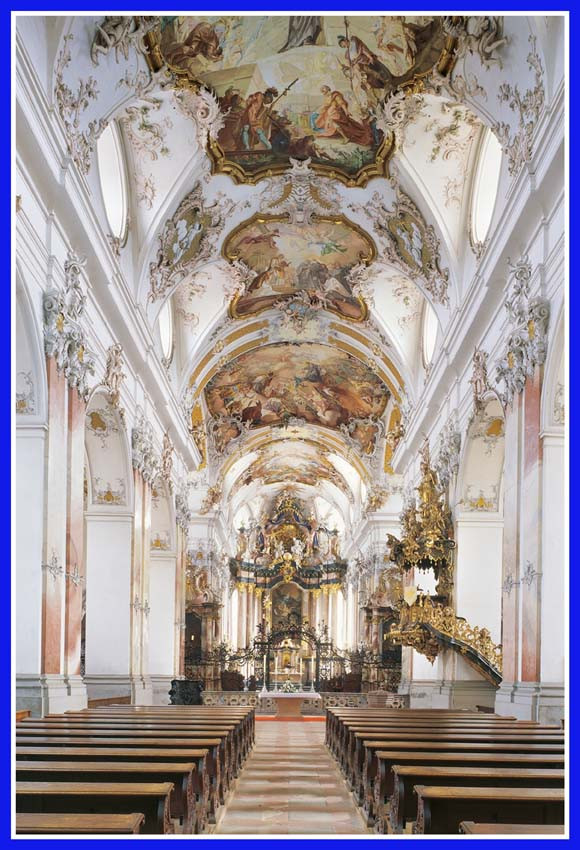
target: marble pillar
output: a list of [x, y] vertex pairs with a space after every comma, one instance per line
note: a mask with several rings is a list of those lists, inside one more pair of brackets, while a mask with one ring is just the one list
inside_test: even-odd
[[521, 681], [538, 682], [540, 678], [540, 635], [542, 514], [541, 505], [541, 488], [542, 444], [540, 433], [541, 367], [536, 367], [533, 377], [527, 380], [524, 395], [524, 415], [521, 524], [520, 545], [521, 550], [520, 581], [522, 628], [522, 652]]
[[48, 398], [48, 424], [46, 456], [45, 530], [44, 534], [41, 657], [41, 674], [60, 675], [62, 671], [62, 611], [64, 592], [64, 575], [66, 560], [66, 531], [67, 497], [66, 477], [67, 461], [67, 400], [68, 394], [66, 381], [63, 375], [58, 373], [54, 358], [47, 358]]

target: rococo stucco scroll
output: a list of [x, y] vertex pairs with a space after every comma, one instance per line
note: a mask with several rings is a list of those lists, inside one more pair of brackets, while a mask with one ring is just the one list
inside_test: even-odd
[[151, 483], [156, 479], [159, 473], [160, 466], [159, 459], [155, 450], [152, 426], [146, 420], [142, 411], [138, 414], [135, 426], [132, 430], [132, 462], [133, 468], [140, 472], [145, 481]]
[[63, 123], [69, 154], [81, 172], [86, 175], [90, 169], [92, 156], [97, 140], [105, 128], [107, 123], [104, 119], [94, 120], [89, 122], [86, 130], [79, 130], [80, 116], [89, 106], [90, 101], [97, 99], [99, 93], [95, 79], [91, 76], [86, 80], [79, 79], [77, 90], [73, 91], [64, 80], [64, 72], [71, 62], [71, 53], [69, 43], [73, 38], [73, 34], [69, 34], [64, 37], [63, 46], [57, 61], [55, 79], [55, 97], [59, 115]]
[[504, 389], [502, 396], [504, 406], [511, 405], [516, 394], [523, 391], [527, 378], [533, 376], [535, 368], [543, 364], [546, 357], [546, 341], [550, 310], [548, 300], [542, 297], [530, 297], [530, 285], [532, 274], [531, 264], [526, 254], [516, 264], [510, 263], [512, 283], [505, 305], [512, 329], [509, 334], [505, 354], [496, 368], [496, 383], [503, 383]]
[[452, 479], [457, 473], [459, 466], [461, 443], [461, 434], [458, 428], [457, 423], [454, 419], [450, 419], [445, 425], [441, 434], [439, 448], [434, 468], [438, 476], [439, 482], [444, 489], [448, 487]]
[[146, 49], [143, 41], [146, 34], [156, 27], [159, 23], [159, 17], [132, 16], [106, 16], [101, 23], [97, 23], [90, 51], [92, 63], [98, 66], [100, 55], [106, 56], [114, 49], [116, 63], [119, 63], [119, 53], [127, 60], [129, 56], [129, 50], [132, 46], [139, 52], [144, 53]]
[[80, 281], [80, 273], [87, 260], [78, 257], [70, 251], [64, 265], [65, 279], [64, 292], [52, 284], [43, 295], [44, 333], [45, 354], [49, 357], [54, 357], [59, 372], [63, 372], [69, 386], [76, 387], [81, 397], [86, 400], [89, 394], [87, 375], [94, 375], [95, 365], [94, 359], [87, 349], [86, 335], [81, 323], [86, 307], [86, 297], [83, 292]]
[[413, 280], [422, 279], [427, 290], [436, 302], [446, 305], [449, 301], [448, 290], [449, 270], [440, 268], [440, 242], [432, 225], [427, 225], [419, 209], [407, 195], [398, 188], [396, 201], [392, 209], [387, 209], [379, 193], [375, 192], [370, 201], [362, 211], [372, 217], [375, 231], [383, 237], [383, 260], [393, 263], [400, 268]]
[[202, 185], [198, 182], [193, 189], [180, 204], [172, 217], [166, 221], [160, 239], [156, 259], [150, 265], [150, 282], [149, 301], [155, 301], [161, 298], [172, 288], [180, 283], [198, 267], [212, 258], [217, 240], [235, 204], [220, 193], [212, 204], [207, 204], [203, 196]]
[[192, 512], [189, 507], [188, 486], [186, 481], [181, 480], [178, 485], [175, 495], [175, 512], [177, 525], [183, 530], [187, 532], [193, 516]]
[[106, 369], [103, 383], [109, 392], [109, 400], [112, 406], [118, 408], [120, 401], [120, 393], [122, 384], [126, 376], [122, 368], [122, 357], [123, 349], [120, 343], [114, 343], [108, 348], [107, 352]]

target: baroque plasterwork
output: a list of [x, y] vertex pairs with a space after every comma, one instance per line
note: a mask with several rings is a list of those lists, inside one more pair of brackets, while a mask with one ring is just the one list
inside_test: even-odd
[[432, 225], [427, 225], [419, 209], [407, 195], [398, 188], [396, 200], [391, 210], [386, 207], [380, 193], [375, 192], [363, 209], [358, 203], [350, 208], [371, 218], [375, 232], [383, 238], [379, 255], [381, 260], [392, 263], [398, 267], [413, 281], [422, 280], [425, 287], [436, 302], [446, 305], [449, 301], [448, 290], [449, 270], [440, 268], [440, 242]]
[[44, 343], [46, 356], [55, 358], [58, 371], [63, 373], [68, 385], [76, 389], [85, 401], [89, 396], [88, 376], [94, 374], [95, 368], [94, 358], [88, 349], [86, 335], [82, 324], [86, 307], [86, 297], [83, 292], [80, 280], [81, 271], [87, 261], [69, 252], [64, 266], [65, 280], [64, 290], [59, 290], [52, 281], [43, 297], [44, 331]]
[[126, 505], [126, 493], [124, 480], [121, 478], [116, 479], [116, 487], [113, 487], [109, 481], [104, 483], [100, 477], [95, 477], [93, 488], [93, 501], [95, 504], [112, 505]]
[[159, 459], [154, 444], [154, 440], [152, 426], [146, 419], [142, 411], [137, 413], [136, 423], [132, 430], [132, 462], [133, 468], [140, 472], [144, 480], [152, 484], [159, 474]]
[[107, 349], [107, 356], [105, 374], [103, 382], [108, 391], [110, 405], [119, 409], [120, 401], [120, 394], [122, 385], [126, 376], [123, 370], [123, 363], [122, 359], [123, 349], [120, 343], [114, 343]]
[[438, 451], [434, 466], [436, 472], [441, 486], [446, 489], [458, 472], [461, 446], [461, 434], [458, 428], [457, 421], [452, 418], [446, 424], [441, 432]]
[[98, 65], [101, 56], [106, 56], [114, 50], [115, 61], [118, 65], [120, 53], [127, 61], [129, 53], [131, 47], [144, 54], [146, 49], [144, 39], [147, 34], [158, 25], [159, 19], [155, 17], [146, 18], [142, 16], [106, 16], [101, 22], [97, 23], [90, 51], [91, 59], [94, 65]]
[[36, 410], [35, 389], [31, 371], [18, 371], [16, 374], [16, 414], [21, 415], [36, 415]]
[[184, 198], [171, 218], [167, 220], [159, 239], [159, 246], [155, 260], [150, 265], [150, 280], [149, 301], [159, 300], [172, 288], [181, 283], [202, 264], [209, 261], [214, 254], [216, 243], [225, 225], [235, 206], [234, 202], [220, 193], [211, 204], [207, 203], [203, 195], [202, 184], [198, 182], [190, 193]]
[[509, 82], [503, 82], [499, 89], [498, 98], [501, 103], [507, 103], [517, 121], [517, 125], [514, 131], [507, 122], [499, 122], [493, 129], [505, 152], [508, 157], [510, 175], [515, 176], [524, 164], [531, 161], [533, 150], [533, 137], [535, 128], [544, 109], [545, 101], [545, 90], [543, 80], [543, 70], [540, 58], [536, 48], [536, 37], [530, 34], [529, 39], [531, 50], [527, 57], [527, 63], [534, 73], [535, 85], [527, 90], [522, 94], [517, 83], [513, 85]]
[[99, 94], [96, 81], [91, 75], [85, 80], [79, 79], [76, 91], [72, 90], [64, 79], [64, 72], [71, 62], [70, 41], [74, 38], [73, 34], [67, 34], [63, 40], [63, 45], [57, 61], [55, 77], [55, 98], [59, 114], [64, 126], [68, 150], [73, 160], [81, 172], [86, 175], [90, 171], [92, 157], [96, 143], [107, 123], [104, 119], [93, 120], [89, 122], [85, 130], [80, 130], [80, 116], [88, 108], [91, 101], [96, 100]]
[[511, 282], [505, 304], [510, 330], [504, 355], [496, 368], [496, 382], [503, 386], [502, 398], [505, 406], [511, 405], [515, 395], [523, 391], [528, 377], [532, 377], [537, 366], [541, 366], [545, 362], [547, 347], [547, 332], [550, 312], [548, 300], [542, 297], [530, 297], [530, 285], [532, 274], [531, 262], [525, 254], [516, 264], [508, 261], [511, 274]]
[[110, 446], [110, 438], [114, 435], [119, 433], [116, 413], [112, 407], [107, 407], [91, 408], [86, 415], [86, 429], [99, 441], [101, 448], [107, 450]]

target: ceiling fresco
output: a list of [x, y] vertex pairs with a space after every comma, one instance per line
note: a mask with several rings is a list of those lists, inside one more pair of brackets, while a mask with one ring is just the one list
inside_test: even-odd
[[[174, 324], [173, 354], [162, 363], [185, 413], [200, 459], [200, 488], [208, 487], [227, 517], [254, 515], [283, 492], [293, 493], [350, 527], [375, 484], [387, 487], [397, 466], [395, 453], [427, 376], [421, 352], [425, 303], [432, 303], [443, 331], [457, 311], [477, 253], [469, 241], [472, 188], [484, 125], [502, 128], [513, 157], [525, 149], [527, 117], [518, 130], [511, 92], [518, 81], [522, 103], [533, 103], [542, 95], [535, 44], [513, 19], [466, 17], [362, 15], [341, 16], [250, 15], [74, 18], [56, 55], [52, 97], [67, 130], [67, 145], [75, 161], [96, 141], [99, 125], [115, 119], [122, 134], [130, 188], [130, 240], [117, 250], [121, 266], [138, 257], [139, 273], [134, 300], [145, 306], [155, 332], [158, 313], [169, 302]], [[481, 510], [496, 497], [491, 490], [476, 494], [469, 479], [463, 487], [464, 510]], [[117, 44], [119, 19], [127, 24], [131, 42]], [[95, 83], [99, 93], [80, 98]], [[484, 445], [479, 431], [471, 442]]]
[[243, 486], [248, 486], [256, 482], [266, 485], [280, 483], [295, 483], [315, 487], [323, 480], [327, 480], [345, 492], [349, 492], [349, 486], [344, 478], [316, 444], [307, 444], [292, 440], [280, 440], [271, 443], [259, 450], [257, 459], [237, 479], [235, 490]]
[[369, 264], [377, 254], [374, 243], [361, 229], [343, 217], [325, 218], [317, 217], [307, 224], [292, 223], [284, 216], [257, 215], [233, 231], [224, 244], [224, 255], [231, 260], [241, 260], [256, 274], [244, 293], [232, 301], [231, 314], [237, 318], [253, 315], [298, 295], [307, 306], [325, 308], [347, 319], [359, 321], [367, 317], [367, 309], [362, 299], [353, 295], [349, 274], [359, 263]]
[[363, 183], [372, 175], [385, 173], [385, 165], [392, 151], [392, 139], [386, 139], [376, 123], [375, 108], [391, 93], [437, 67], [442, 73], [450, 69], [452, 41], [443, 33], [442, 18], [425, 16], [334, 17], [328, 16], [283, 16], [221, 17], [165, 16], [148, 39], [153, 63], [168, 65], [184, 85], [206, 84], [217, 93], [225, 117], [212, 151], [215, 166], [242, 181], [252, 181], [288, 166], [290, 157], [309, 158], [321, 171], [332, 171], [346, 181]]
[[205, 389], [205, 396], [209, 413], [231, 433], [233, 429], [232, 417], [243, 427], [292, 424], [292, 420], [301, 420], [308, 424], [337, 429], [347, 428], [351, 436], [370, 452], [377, 434], [376, 421], [384, 411], [390, 395], [386, 386], [370, 368], [351, 355], [327, 346], [310, 343], [297, 345], [281, 344], [267, 345], [244, 354], [229, 363], [209, 381]]

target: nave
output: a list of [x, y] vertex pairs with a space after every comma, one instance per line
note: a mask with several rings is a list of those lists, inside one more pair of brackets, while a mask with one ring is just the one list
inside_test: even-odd
[[258, 718], [256, 725], [256, 741], [255, 746], [237, 782], [232, 795], [216, 828], [217, 834], [366, 834], [367, 829], [347, 789], [336, 764], [325, 745], [324, 720], [319, 718], [286, 721], [273, 718]]
[[328, 709], [324, 718], [256, 717], [252, 708], [112, 706], [38, 719], [22, 718], [17, 725], [16, 804], [18, 833], [176, 834], [275, 835], [453, 834], [478, 832], [482, 834], [564, 834], [564, 737], [562, 728], [482, 712], [390, 709]]

